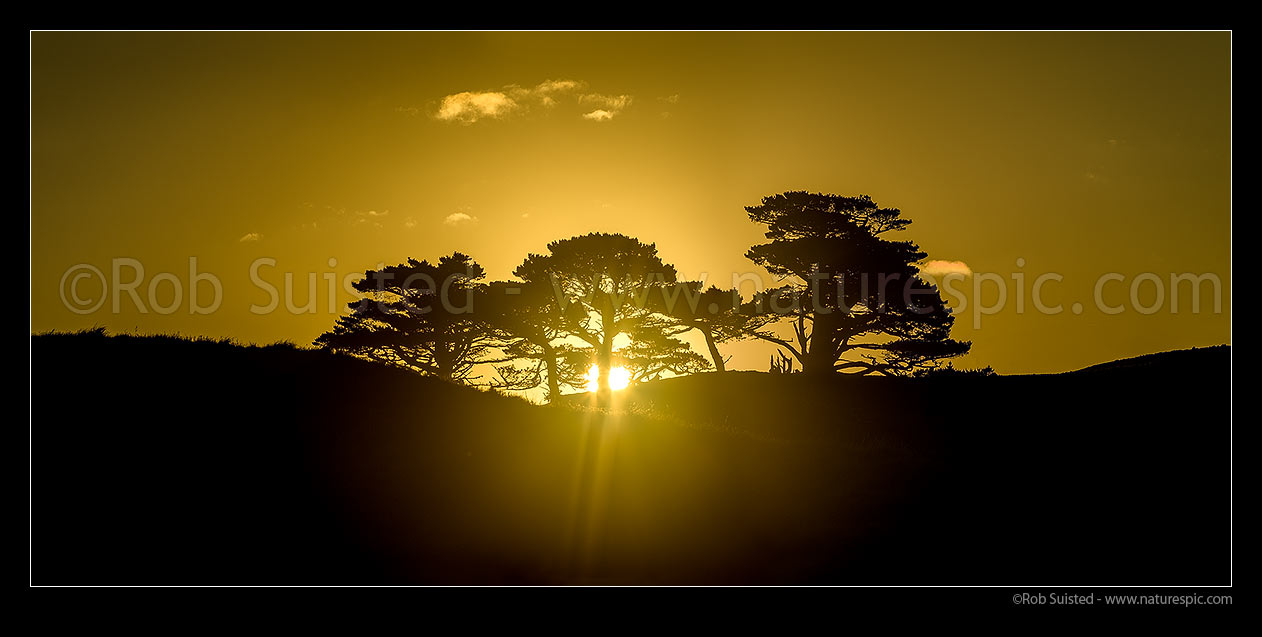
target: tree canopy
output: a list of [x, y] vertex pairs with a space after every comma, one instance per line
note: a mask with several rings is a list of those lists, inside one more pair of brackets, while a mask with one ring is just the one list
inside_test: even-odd
[[[586, 386], [589, 367], [595, 364], [597, 394], [604, 400], [611, 390], [610, 373], [615, 364], [626, 369], [631, 383], [727, 368], [719, 344], [752, 337], [778, 345], [784, 353], [770, 365], [773, 371], [793, 372], [795, 360], [806, 373], [836, 372], [911, 374], [938, 366], [938, 361], [968, 352], [969, 344], [948, 338], [954, 318], [935, 287], [921, 278], [916, 264], [927, 257], [915, 242], [888, 239], [911, 224], [897, 208], [881, 208], [869, 198], [786, 191], [745, 209], [750, 220], [765, 225], [768, 242], [750, 247], [745, 256], [785, 283], [743, 300], [738, 291], [679, 279], [675, 268], [659, 256], [656, 246], [622, 234], [593, 233], [550, 242], [544, 254], [529, 254], [513, 272], [517, 280], [486, 283], [484, 269], [468, 255], [456, 252], [432, 262], [414, 260], [366, 273], [352, 287], [363, 295], [315, 344], [450, 381], [521, 392], [546, 384], [548, 401], [556, 401], [564, 390]], [[708, 360], [680, 337], [695, 331], [706, 345]], [[494, 369], [488, 381], [476, 370]]]
[[778, 344], [794, 355], [806, 373], [853, 371], [861, 373], [903, 374], [967, 352], [970, 344], [949, 339], [949, 332], [954, 319], [936, 287], [919, 278], [916, 264], [927, 256], [914, 242], [888, 240], [883, 235], [904, 230], [910, 223], [897, 208], [881, 208], [867, 196], [849, 197], [795, 191], [763, 198], [760, 204], [745, 208], [750, 220], [766, 225], [769, 242], [751, 247], [745, 256], [774, 275], [788, 280], [788, 285], [758, 294], [747, 309], [756, 314], [773, 314], [792, 323], [794, 338], [786, 339], [770, 329], [755, 330], [753, 336]]
[[315, 344], [455, 382], [472, 383], [478, 378], [474, 373], [475, 364], [493, 361], [489, 356], [499, 344], [497, 336], [474, 310], [487, 287], [479, 281], [485, 277], [484, 269], [467, 255], [457, 252], [433, 262], [410, 259], [405, 263], [366, 273], [352, 285], [355, 290], [364, 294], [363, 299], [349, 304], [350, 314], [339, 317], [333, 329], [317, 338]]
[[[513, 274], [529, 284], [550, 286], [555, 296], [565, 332], [593, 347], [598, 368], [598, 394], [607, 395], [610, 390], [609, 375], [613, 362], [614, 341], [620, 334], [666, 328], [670, 323], [661, 319], [650, 307], [649, 297], [664, 286], [675, 283], [677, 275], [674, 267], [662, 261], [655, 246], [621, 234], [594, 233], [548, 243], [548, 254], [529, 254]], [[570, 310], [575, 305], [582, 311]]]
[[745, 311], [738, 290], [720, 288], [712, 286], [702, 290], [703, 282], [691, 281], [680, 281], [673, 285], [664, 286], [649, 297], [651, 308], [665, 317], [680, 329], [673, 331], [678, 334], [695, 329], [703, 338], [715, 370], [721, 372], [726, 371], [726, 360], [717, 348], [719, 344], [748, 337], [776, 318], [772, 314]]
[[[586, 369], [592, 358], [591, 352], [562, 341], [567, 336], [566, 325], [579, 320], [578, 316], [564, 316], [584, 312], [580, 304], [569, 304], [563, 311], [550, 286], [537, 283], [500, 282], [492, 282], [483, 296], [485, 301], [476, 313], [495, 330], [502, 341], [501, 349], [508, 363], [496, 368], [500, 378], [493, 386], [506, 390], [527, 390], [546, 382], [549, 402], [554, 402], [560, 397], [562, 388], [578, 388], [586, 385]], [[517, 362], [527, 362], [525, 367], [519, 366]]]

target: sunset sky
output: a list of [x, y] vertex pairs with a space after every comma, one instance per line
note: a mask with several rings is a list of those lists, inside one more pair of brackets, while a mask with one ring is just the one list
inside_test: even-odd
[[[970, 307], [958, 317], [954, 337], [975, 343], [960, 365], [1013, 373], [1065, 371], [1126, 356], [1230, 342], [1231, 66], [1227, 33], [35, 33], [31, 37], [31, 330], [72, 329], [102, 325], [114, 331], [171, 332], [306, 344], [333, 325], [323, 273], [342, 276], [413, 257], [430, 260], [457, 250], [473, 255], [496, 280], [552, 240], [595, 231], [624, 233], [654, 244], [685, 275], [728, 286], [734, 273], [758, 272], [743, 253], [764, 238], [742, 208], [786, 189], [868, 196], [914, 220], [903, 236], [955, 270], [1002, 274], [1024, 273], [1026, 290], [1040, 273], [1060, 273], [1064, 281], [1045, 285], [1044, 302], [1067, 308], [1055, 316], [1010, 303], [975, 326]], [[136, 258], [149, 278], [168, 271], [187, 284], [190, 259], [223, 282], [222, 306], [205, 316], [188, 311], [188, 287], [174, 314], [142, 313], [124, 296], [121, 310], [76, 314], [63, 305], [63, 274], [80, 263], [110, 274], [112, 258]], [[1098, 311], [1091, 299], [1098, 278], [1113, 271], [1126, 277], [1106, 287], [1109, 305], [1126, 304], [1131, 281], [1140, 274], [1212, 274], [1221, 280], [1221, 312], [1203, 297], [1200, 313], [1163, 306], [1156, 313]], [[318, 276], [316, 313], [250, 312], [269, 298], [250, 278], [250, 264], [261, 256], [276, 260], [259, 275], [279, 289], [293, 271], [298, 302], [306, 302], [308, 272]], [[736, 368], [766, 370], [770, 345], [753, 342], [723, 346]], [[1146, 285], [1138, 300], [1152, 303], [1153, 285]], [[163, 285], [157, 300], [169, 302], [171, 285]], [[352, 299], [342, 291], [334, 308]]]

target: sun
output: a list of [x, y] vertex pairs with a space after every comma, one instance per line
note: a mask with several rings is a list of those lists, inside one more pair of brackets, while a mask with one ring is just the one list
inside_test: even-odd
[[[615, 366], [610, 369], [609, 383], [612, 390], [620, 390], [624, 389], [629, 385], [631, 378], [631, 374], [625, 367]], [[586, 377], [588, 382], [586, 388], [588, 392], [595, 392], [598, 388], [599, 367], [594, 364], [589, 368]]]

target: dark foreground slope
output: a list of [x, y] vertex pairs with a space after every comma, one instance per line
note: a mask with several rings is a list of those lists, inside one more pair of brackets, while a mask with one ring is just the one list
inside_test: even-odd
[[327, 354], [283, 347], [245, 348], [218, 343], [86, 334], [33, 336], [32, 419], [32, 571], [35, 584], [254, 583], [811, 583], [1000, 584], [1212, 584], [1228, 582], [1230, 398], [1227, 348], [1198, 351], [1176, 363], [1046, 376], [943, 379], [821, 379], [748, 373], [696, 376], [645, 385], [625, 394], [611, 414], [584, 406], [541, 407]]

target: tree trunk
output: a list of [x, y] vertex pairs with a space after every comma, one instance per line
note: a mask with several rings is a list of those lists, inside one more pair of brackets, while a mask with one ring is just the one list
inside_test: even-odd
[[724, 361], [718, 349], [710, 329], [702, 329], [706, 344], [708, 348], [717, 372], [725, 372], [725, 367]]
[[802, 362], [803, 373], [810, 374], [829, 374], [834, 372], [836, 341], [837, 330], [828, 314], [816, 314], [810, 337], [810, 350], [804, 354]]
[[438, 377], [443, 380], [452, 382], [454, 373], [454, 365], [449, 354], [448, 346], [440, 343], [435, 348], [434, 359]]
[[558, 401], [560, 396], [559, 381], [557, 369], [558, 369], [555, 350], [549, 346], [544, 346], [544, 354], [546, 367], [548, 390], [548, 400], [549, 404], [554, 404]]
[[612, 365], [612, 351], [613, 337], [606, 335], [598, 350], [597, 357], [598, 374], [597, 381], [597, 401], [599, 405], [607, 405], [610, 401], [612, 390], [610, 384], [610, 373]]

